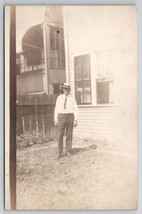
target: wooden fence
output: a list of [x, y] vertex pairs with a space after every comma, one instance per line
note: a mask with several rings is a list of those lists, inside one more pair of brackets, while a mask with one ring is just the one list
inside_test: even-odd
[[18, 95], [17, 98], [17, 115], [16, 113], [17, 121], [17, 131], [16, 129], [17, 135], [18, 135], [22, 134], [26, 132], [33, 133], [34, 131], [37, 135], [37, 138], [39, 134], [45, 137], [52, 139], [56, 139], [56, 129], [54, 126], [54, 113], [55, 103], [57, 96], [53, 95]]

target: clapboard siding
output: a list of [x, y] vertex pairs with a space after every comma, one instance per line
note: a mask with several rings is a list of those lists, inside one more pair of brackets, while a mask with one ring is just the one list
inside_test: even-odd
[[[67, 76], [72, 88], [72, 92], [75, 96], [74, 62], [74, 57], [86, 54], [90, 55], [91, 82], [92, 88], [92, 107], [79, 107], [78, 127], [74, 129], [74, 135], [84, 137], [89, 137], [97, 139], [106, 139], [115, 137], [126, 132], [128, 134], [127, 128], [129, 124], [133, 124], [134, 118], [136, 118], [136, 111], [135, 104], [137, 101], [136, 95], [137, 91], [137, 78], [135, 72], [137, 68], [137, 52], [136, 37], [133, 32], [137, 32], [137, 20], [135, 16], [135, 9], [130, 10], [129, 6], [121, 7], [123, 6], [113, 6], [109, 7], [101, 6], [69, 6], [71, 7], [66, 6], [63, 11], [64, 17], [64, 29], [66, 41], [65, 48], [68, 55], [66, 59], [68, 67], [67, 68]], [[99, 68], [97, 65], [97, 58], [100, 53], [105, 53], [107, 57], [107, 62], [114, 78], [116, 94], [116, 106], [97, 106], [96, 101], [96, 78]]]
[[[69, 71], [68, 73], [69, 77], [69, 81], [74, 85], [74, 57], [80, 55], [87, 54], [91, 54], [100, 52], [107, 51], [107, 55], [110, 54], [110, 58], [112, 70], [114, 70], [116, 75], [121, 71], [122, 76], [128, 73], [125, 71], [128, 64], [129, 64], [131, 71], [135, 70], [133, 66], [134, 66], [134, 52], [136, 47], [134, 46], [136, 37], [131, 32], [132, 28], [136, 31], [136, 26], [135, 19], [133, 19], [135, 12], [133, 9], [131, 13], [127, 12], [131, 8], [127, 7], [116, 7], [114, 6], [106, 8], [107, 7], [79, 6], [77, 7], [65, 7], [64, 12], [64, 18], [65, 34], [67, 34], [67, 42], [66, 47], [68, 54], [68, 59]], [[95, 60], [91, 55], [91, 61]], [[122, 15], [120, 17], [120, 11]], [[131, 22], [128, 20], [132, 20]], [[95, 70], [91, 72], [95, 72]], [[74, 86], [73, 90], [74, 93]], [[84, 15], [87, 14], [87, 16]]]
[[78, 127], [74, 129], [74, 134], [75, 136], [84, 137], [89, 137], [97, 139], [105, 139], [111, 136], [111, 138], [115, 137], [117, 133], [118, 134], [119, 134], [120, 120], [120, 114], [118, 108], [119, 107], [109, 108], [97, 108], [93, 107], [95, 108], [79, 108], [79, 114], [78, 123]]

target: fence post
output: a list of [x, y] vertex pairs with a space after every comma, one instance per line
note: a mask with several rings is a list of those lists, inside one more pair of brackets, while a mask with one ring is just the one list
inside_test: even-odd
[[25, 123], [24, 116], [22, 116], [22, 123], [23, 133], [25, 133]]
[[30, 127], [30, 134], [32, 131], [32, 127], [31, 114], [30, 110], [31, 102], [31, 95], [28, 96], [30, 96], [29, 103], [29, 121], [30, 125], [29, 123]]
[[42, 106], [42, 120], [43, 132], [43, 138], [45, 138], [45, 124], [44, 117], [43, 104]]
[[32, 124], [31, 119], [31, 115], [29, 115], [30, 125], [30, 133], [32, 133]]
[[35, 97], [35, 107], [36, 121], [36, 136], [38, 137], [39, 136], [38, 125], [38, 121], [37, 108], [37, 99]]

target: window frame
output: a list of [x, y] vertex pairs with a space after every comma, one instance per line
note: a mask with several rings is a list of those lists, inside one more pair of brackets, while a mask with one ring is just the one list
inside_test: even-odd
[[[41, 57], [40, 64], [32, 64], [28, 65], [27, 63], [27, 59], [24, 55], [22, 51], [22, 53], [20, 53], [19, 64], [19, 74], [17, 75], [21, 75], [33, 72], [40, 71], [42, 70], [43, 71], [45, 67], [45, 62], [44, 53], [44, 49], [41, 49]], [[29, 52], [32, 53], [32, 52], [33, 51]]]
[[[115, 104], [115, 95], [114, 98], [113, 97], [114, 101], [113, 102], [109, 102], [99, 103], [98, 100], [98, 95], [99, 97], [98, 92], [98, 87], [97, 83], [113, 83], [114, 86], [114, 82], [115, 82], [113, 77], [111, 77], [107, 76], [109, 77], [105, 76], [107, 77], [96, 78], [96, 105], [114, 105]], [[109, 94], [108, 94], [109, 97], [111, 95]], [[110, 93], [110, 91], [108, 92]]]
[[[79, 55], [74, 57], [74, 74], [75, 90], [75, 99], [77, 95], [77, 84], [80, 83], [82, 84], [82, 88], [83, 92], [82, 91], [83, 97], [83, 103], [78, 103], [79, 106], [84, 106], [82, 105], [87, 106], [88, 104], [88, 106], [92, 105], [92, 89], [91, 74], [91, 67], [90, 58], [90, 54], [86, 54], [82, 55]], [[84, 63], [83, 62], [83, 57], [87, 57], [85, 56], [89, 57], [89, 75], [90, 77], [86, 79], [84, 79], [84, 69], [82, 69], [82, 79], [78, 79], [77, 81], [76, 76], [76, 59], [80, 57], [81, 59], [82, 57], [82, 63], [81, 67], [82, 67], [86, 64]], [[89, 83], [90, 93], [90, 102], [84, 102], [84, 98], [85, 92], [84, 94], [85, 88], [85, 84], [88, 83]]]
[[[97, 107], [109, 107], [118, 106], [118, 104], [116, 96], [116, 84], [115, 77], [113, 72], [113, 68], [111, 63], [112, 59], [112, 56], [108, 50], [104, 50], [102, 51], [98, 51], [92, 52], [93, 63], [93, 67], [92, 70], [94, 70], [94, 79], [92, 82], [95, 86], [93, 90], [94, 100], [94, 106]], [[97, 82], [113, 82], [113, 86], [112, 95], [113, 102], [109, 102], [101, 103], [98, 102], [98, 93]], [[108, 96], [111, 96], [109, 93]]]
[[[60, 27], [54, 26], [50, 26], [49, 41], [50, 41], [50, 66], [51, 70], [65, 70], [65, 52], [64, 35], [64, 29]], [[61, 32], [61, 36], [59, 37], [58, 38], [55, 34], [55, 30], [57, 35], [58, 31]], [[55, 51], [57, 52], [57, 56], [53, 56]], [[54, 65], [55, 62], [57, 62], [58, 67], [54, 66]], [[60, 44], [58, 48], [57, 46], [57, 40], [59, 45]], [[51, 46], [53, 45], [54, 47]]]

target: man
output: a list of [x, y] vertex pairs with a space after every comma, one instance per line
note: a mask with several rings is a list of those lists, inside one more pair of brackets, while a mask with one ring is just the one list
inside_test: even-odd
[[63, 138], [65, 130], [66, 130], [66, 153], [69, 157], [71, 154], [72, 143], [73, 127], [77, 127], [77, 123], [78, 109], [77, 104], [75, 98], [70, 94], [71, 88], [69, 84], [65, 83], [61, 86], [62, 88], [63, 94], [59, 95], [57, 99], [55, 108], [54, 117], [54, 122], [55, 126], [58, 126], [58, 159], [60, 158], [63, 151]]

